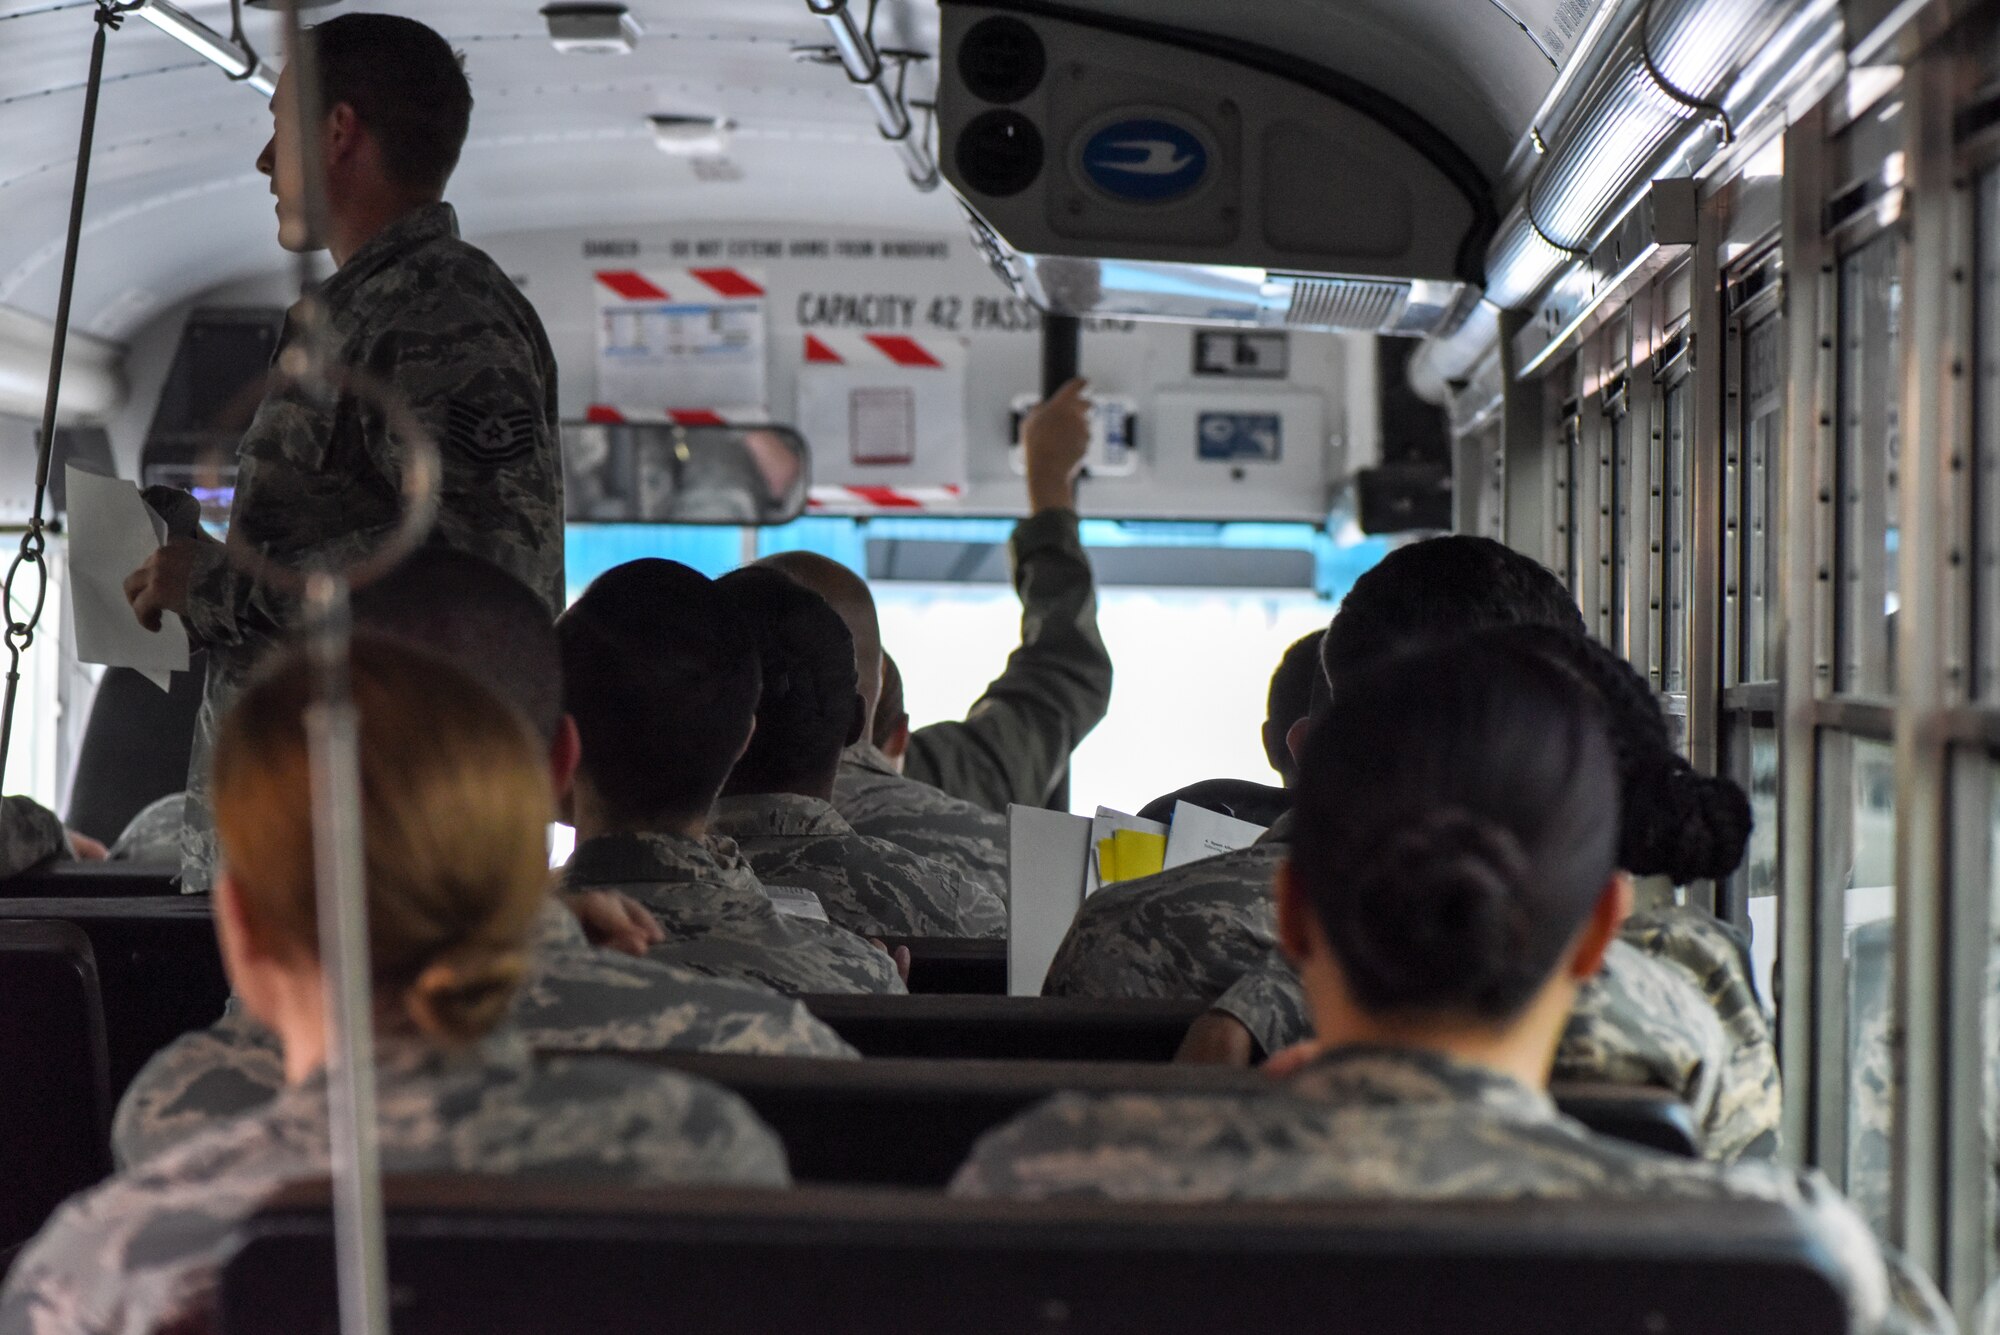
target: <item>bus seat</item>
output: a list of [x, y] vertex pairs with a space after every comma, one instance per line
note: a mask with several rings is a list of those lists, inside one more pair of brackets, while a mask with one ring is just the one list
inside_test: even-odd
[[[793, 1174], [798, 1181], [939, 1189], [948, 1182], [982, 1135], [1059, 1092], [1253, 1096], [1273, 1089], [1261, 1073], [1230, 1068], [1149, 1063], [1021, 1062], [905, 1059], [839, 1060], [663, 1051], [643, 1060], [710, 1080], [740, 1094], [785, 1142]], [[1561, 1109], [1601, 1132], [1691, 1158], [1698, 1152], [1691, 1116], [1673, 1095], [1653, 1089], [1557, 1085], [1553, 1092]]]
[[229, 991], [212, 927], [207, 897], [170, 895], [165, 897], [52, 899], [0, 898], [0, 927], [68, 924], [89, 939], [100, 980], [112, 1095], [118, 1097], [147, 1059], [179, 1035], [211, 1024], [221, 1016]]
[[179, 867], [150, 866], [129, 862], [57, 861], [0, 881], [0, 905], [9, 900], [45, 900], [179, 898]]
[[66, 824], [109, 845], [117, 839], [131, 819], [154, 800], [185, 789], [195, 724], [203, 694], [205, 653], [197, 651], [187, 671], [173, 674], [171, 689], [164, 693], [133, 668], [107, 668], [98, 686], [77, 759]]
[[105, 1024], [96, 959], [88, 936], [70, 923], [0, 921], [0, 1073], [0, 1217], [0, 1268], [7, 1252], [33, 1235], [64, 1198], [102, 1178], [110, 1169], [108, 1134], [111, 1106]]
[[[964, 1201], [912, 1193], [806, 1188], [785, 1192], [706, 1188], [637, 1191], [494, 1179], [389, 1179], [385, 1184], [392, 1320], [398, 1335], [684, 1332], [688, 1335], [1173, 1335], [1341, 1330], [1480, 1335], [1556, 1329], [1581, 1335], [1702, 1334], [1764, 1329], [1832, 1335], [1850, 1327], [1845, 1275], [1806, 1215], [1782, 1204], [1736, 1201], [1273, 1203], [1179, 1206], [1140, 1203]], [[286, 1188], [249, 1222], [219, 1285], [220, 1329], [230, 1335], [290, 1335], [335, 1330], [331, 1224], [324, 1182]]]
[[1191, 1024], [1205, 1009], [1200, 1001], [1116, 1000], [999, 996], [891, 996], [842, 994], [802, 996], [807, 1008], [866, 1056], [1038, 1060], [1166, 1062], [1173, 1057]]
[[912, 957], [908, 987], [912, 993], [1006, 995], [1008, 983], [1008, 947], [1005, 939], [966, 939], [923, 937], [880, 938], [893, 950], [897, 946], [909, 947]]

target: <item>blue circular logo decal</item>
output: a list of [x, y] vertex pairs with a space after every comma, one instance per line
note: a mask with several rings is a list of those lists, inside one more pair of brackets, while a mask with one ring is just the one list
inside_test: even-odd
[[1183, 126], [1167, 120], [1149, 117], [1118, 121], [1100, 129], [1085, 142], [1079, 166], [1092, 185], [1117, 198], [1140, 203], [1164, 203], [1184, 197], [1201, 184], [1208, 172], [1209, 152], [1201, 138]]

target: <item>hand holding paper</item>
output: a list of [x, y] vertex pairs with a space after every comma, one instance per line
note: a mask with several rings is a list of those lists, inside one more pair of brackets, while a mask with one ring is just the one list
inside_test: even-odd
[[170, 672], [188, 670], [189, 645], [181, 619], [172, 612], [162, 612], [160, 631], [149, 631], [138, 622], [125, 595], [126, 580], [166, 542], [165, 524], [148, 508], [131, 482], [89, 473], [70, 466], [67, 470], [68, 593], [79, 661], [138, 669], [164, 691], [170, 687]]

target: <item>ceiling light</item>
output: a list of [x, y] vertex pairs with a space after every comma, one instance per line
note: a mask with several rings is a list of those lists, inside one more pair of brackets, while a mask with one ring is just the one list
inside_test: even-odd
[[557, 51], [563, 53], [624, 55], [632, 53], [643, 30], [624, 5], [619, 3], [551, 3], [540, 10], [547, 22], [551, 40]]
[[268, 97], [275, 94], [277, 74], [269, 65], [167, 0], [146, 0], [136, 13], [201, 56], [227, 71], [231, 76]]
[[673, 156], [708, 158], [723, 156], [727, 150], [733, 122], [723, 117], [676, 115], [653, 115], [648, 118], [652, 128], [656, 146], [663, 152]]

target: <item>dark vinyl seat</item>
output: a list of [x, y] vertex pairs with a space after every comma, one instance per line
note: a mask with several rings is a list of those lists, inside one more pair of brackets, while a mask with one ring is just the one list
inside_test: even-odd
[[162, 692], [133, 668], [107, 668], [95, 695], [79, 752], [66, 824], [108, 844], [116, 840], [131, 820], [151, 802], [185, 788], [196, 720], [203, 694], [205, 654], [197, 653], [187, 671], [174, 674], [170, 691]]
[[985, 1059], [1164, 1062], [1171, 1059], [1205, 1004], [1198, 1001], [1116, 1000], [997, 996], [937, 995], [920, 996], [814, 995], [800, 998], [810, 1010], [866, 1056]]
[[[1057, 1093], [1254, 1096], [1272, 1091], [1270, 1079], [1254, 1071], [1170, 1064], [886, 1059], [856, 1061], [664, 1051], [641, 1059], [710, 1080], [742, 1095], [785, 1143], [794, 1177], [803, 1182], [937, 1188], [947, 1183], [981, 1136]], [[1557, 1086], [1553, 1092], [1561, 1109], [1600, 1132], [1691, 1158], [1698, 1153], [1695, 1129], [1687, 1108], [1665, 1091], [1597, 1085]]]
[[[1803, 1215], [1774, 1203], [1685, 1201], [1202, 1205], [968, 1202], [901, 1192], [593, 1189], [486, 1179], [392, 1179], [384, 1185], [396, 1335], [675, 1332], [691, 1335], [1243, 1335], [1331, 1331], [1467, 1335], [1559, 1331], [1572, 1335], [1720, 1335], [1767, 1329], [1815, 1335], [1849, 1330], [1847, 1283], [1834, 1257]], [[287, 1189], [250, 1222], [220, 1284], [220, 1329], [227, 1335], [308, 1335], [335, 1330], [328, 1193], [323, 1182]]]
[[66, 1197], [102, 1178], [111, 1168], [107, 1148], [111, 1104], [105, 1028], [96, 961], [89, 938], [75, 926], [59, 921], [0, 922], [0, 1105], [0, 1245], [0, 1258], [31, 1236]]
[[900, 937], [883, 939], [889, 947], [907, 946], [913, 955], [908, 983], [911, 993], [944, 994], [1005, 995], [1008, 989], [1008, 957], [1006, 940], [985, 939]]
[[69, 924], [87, 938], [94, 954], [102, 995], [103, 1026], [109, 1054], [110, 1090], [118, 1097], [147, 1059], [180, 1034], [212, 1024], [221, 1014], [229, 993], [206, 896], [167, 895], [132, 898], [0, 898], [0, 927]]

